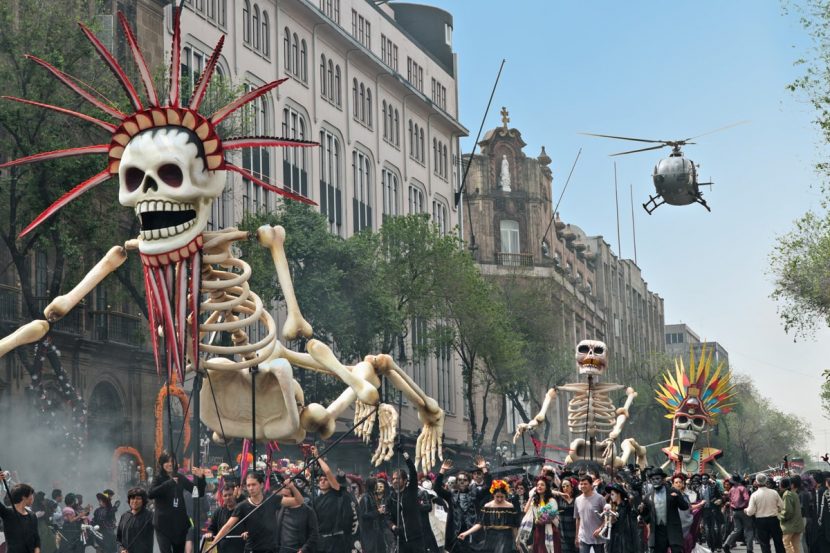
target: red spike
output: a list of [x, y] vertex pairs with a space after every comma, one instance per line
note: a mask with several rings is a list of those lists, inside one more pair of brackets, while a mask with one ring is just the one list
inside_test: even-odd
[[219, 40], [199, 80], [191, 97], [190, 106], [191, 110], [197, 111], [205, 95], [209, 83], [213, 75], [224, 43], [225, 35], [222, 35]]
[[169, 105], [173, 107], [180, 107], [180, 89], [181, 43], [181, 8], [175, 8], [173, 35], [171, 49], [170, 85], [169, 96]]
[[197, 250], [193, 255], [191, 263], [190, 288], [191, 333], [190, 340], [192, 349], [193, 367], [194, 373], [197, 373], [199, 369], [199, 344], [200, 340], [199, 327], [200, 299], [201, 263], [201, 250]]
[[157, 340], [157, 325], [155, 319], [155, 306], [152, 297], [152, 288], [150, 284], [149, 272], [153, 269], [150, 267], [142, 266], [145, 288], [146, 299], [150, 329], [150, 336], [152, 344], [154, 360], [157, 370], [157, 374], [160, 375], [161, 366]]
[[287, 138], [269, 137], [241, 137], [228, 140], [222, 142], [223, 149], [227, 150], [244, 148], [249, 147], [309, 147], [320, 146], [317, 142], [299, 140]]
[[285, 78], [268, 83], [247, 93], [241, 97], [215, 112], [209, 119], [212, 124], [217, 125], [235, 110], [261, 96], [285, 82], [289, 78]]
[[26, 57], [50, 71], [54, 76], [77, 94], [99, 109], [116, 119], [122, 121], [127, 118], [127, 115], [118, 110], [108, 106], [77, 85], [67, 74], [61, 71], [47, 62], [41, 59], [31, 55], [26, 55]]
[[94, 145], [44, 152], [20, 158], [0, 164], [0, 169], [31, 163], [47, 160], [86, 155], [93, 154], [107, 154], [109, 147], [107, 144]]
[[109, 179], [110, 175], [108, 170], [104, 170], [87, 180], [79, 184], [62, 196], [39, 215], [19, 234], [18, 238], [21, 238], [27, 234], [45, 220], [50, 217], [65, 205], [99, 184]]
[[51, 110], [78, 118], [94, 124], [113, 134], [117, 130], [117, 126], [82, 113], [52, 105], [24, 99], [10, 96], [2, 96], [1, 98], [21, 103], [35, 106]]
[[118, 62], [90, 29], [83, 24], [79, 22], [82, 31], [87, 37], [93, 45], [98, 53], [115, 75], [127, 94], [133, 106], [136, 111], [143, 111], [143, 106], [137, 92], [132, 83]]
[[159, 106], [158, 97], [153, 84], [153, 80], [150, 71], [127, 20], [123, 13], [119, 11], [118, 16], [127, 41], [130, 47], [135, 62], [137, 66], [150, 103], [154, 108]]
[[287, 190], [279, 188], [267, 183], [256, 177], [246, 170], [230, 163], [226, 163], [224, 169], [236, 172], [240, 174], [244, 177], [250, 180], [259, 186], [288, 198], [308, 204], [316, 206], [318, 204], [310, 199]]

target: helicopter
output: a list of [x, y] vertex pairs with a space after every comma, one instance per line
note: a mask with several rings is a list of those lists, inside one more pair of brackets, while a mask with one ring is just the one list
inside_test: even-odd
[[641, 205], [649, 215], [660, 206], [664, 204], [680, 206], [698, 203], [711, 212], [711, 209], [703, 198], [700, 186], [711, 186], [714, 182], [698, 182], [698, 165], [686, 157], [680, 147], [695, 144], [692, 140], [742, 124], [747, 122], [742, 121], [695, 136], [680, 140], [655, 140], [591, 133], [580, 133], [590, 136], [656, 144], [648, 147], [611, 154], [611, 157], [661, 149], [668, 146], [672, 148], [668, 158], [662, 159], [655, 165], [652, 177], [656, 192], [655, 196], [649, 195], [649, 201]]

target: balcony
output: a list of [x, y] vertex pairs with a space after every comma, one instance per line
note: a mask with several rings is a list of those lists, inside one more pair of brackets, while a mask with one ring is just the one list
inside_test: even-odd
[[92, 329], [93, 339], [97, 340], [131, 346], [141, 346], [143, 342], [143, 333], [145, 328], [142, 322], [142, 318], [138, 316], [112, 311], [94, 311], [91, 313], [93, 320], [93, 324]]
[[[83, 301], [78, 306], [73, 309], [57, 322], [51, 325], [51, 329], [60, 332], [64, 332], [69, 334], [80, 335], [84, 335], [84, 319], [83, 315], [85, 314], [84, 303]], [[47, 297], [34, 297], [39, 313], [42, 313], [52, 300]]]
[[495, 252], [495, 260], [497, 265], [513, 267], [532, 267], [534, 266], [532, 254], [518, 253]]

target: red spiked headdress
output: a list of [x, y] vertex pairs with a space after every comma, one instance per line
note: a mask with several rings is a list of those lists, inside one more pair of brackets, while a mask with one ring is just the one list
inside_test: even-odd
[[186, 106], [182, 104], [180, 96], [181, 37], [180, 23], [181, 9], [175, 11], [169, 95], [166, 103], [162, 105], [153, 85], [150, 71], [126, 18], [119, 12], [118, 17], [139, 72], [147, 97], [148, 105], [144, 105], [136, 89], [116, 59], [87, 26], [79, 23], [82, 31], [114, 74], [129, 97], [134, 113], [127, 114], [106, 104], [78, 85], [75, 79], [42, 59], [30, 55], [26, 57], [46, 69], [62, 83], [116, 122], [112, 123], [72, 110], [21, 98], [6, 96], [2, 98], [51, 110], [81, 119], [96, 125], [111, 133], [111, 141], [107, 144], [92, 145], [35, 154], [0, 164], [0, 169], [44, 160], [93, 154], [107, 154], [109, 163], [105, 169], [69, 190], [39, 215], [20, 234], [21, 238], [71, 201], [118, 173], [121, 157], [126, 146], [134, 136], [147, 129], [168, 126], [179, 126], [191, 130], [203, 142], [208, 170], [229, 170], [239, 173], [259, 186], [298, 201], [317, 205], [309, 199], [263, 181], [244, 169], [227, 161], [223, 151], [254, 147], [307, 147], [319, 145], [313, 142], [273, 137], [242, 137], [222, 140], [217, 133], [217, 125], [238, 109], [272, 90], [288, 79], [282, 79], [271, 82], [252, 90], [207, 117], [197, 113], [216, 68], [225, 36], [221, 36]]

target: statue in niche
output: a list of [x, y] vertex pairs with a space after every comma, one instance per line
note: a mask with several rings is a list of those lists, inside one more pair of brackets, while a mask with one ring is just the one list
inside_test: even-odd
[[509, 163], [506, 154], [503, 154], [501, 164], [501, 169], [500, 176], [499, 185], [502, 190], [506, 192], [511, 192], [511, 180], [509, 168]]

